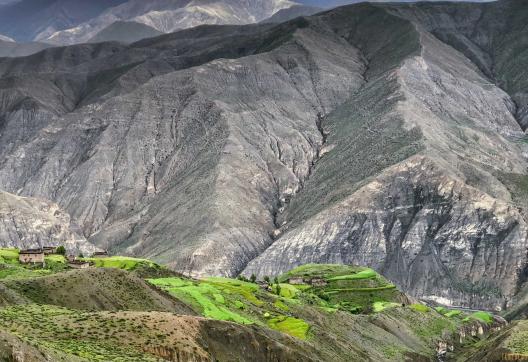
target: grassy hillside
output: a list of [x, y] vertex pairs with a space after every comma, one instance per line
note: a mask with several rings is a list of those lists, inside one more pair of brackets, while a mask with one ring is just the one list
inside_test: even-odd
[[516, 360], [526, 360], [528, 355], [528, 321], [524, 320], [514, 322], [503, 330], [487, 338], [480, 340], [473, 344], [466, 347], [465, 351], [454, 358], [454, 360], [467, 362], [492, 361], [502, 360], [504, 355], [510, 354], [514, 354], [518, 355]]
[[67, 269], [65, 257], [61, 255], [49, 255], [45, 257], [46, 266], [43, 268], [39, 266], [37, 268], [30, 265], [23, 265], [19, 263], [19, 249], [0, 249], [0, 280], [5, 279], [13, 279], [35, 277], [49, 275]]
[[[265, 354], [277, 356], [283, 360], [310, 360], [309, 356], [305, 355], [299, 343], [287, 337], [274, 334], [268, 335], [264, 330], [245, 329], [234, 324], [221, 324], [190, 316], [178, 316], [171, 313], [151, 312], [82, 312], [51, 306], [26, 305], [0, 309], [0, 328], [36, 347], [41, 352], [67, 356], [65, 361], [155, 361], [166, 360], [201, 361], [218, 360], [229, 361], [229, 350], [242, 357], [242, 349], [259, 360], [265, 359]], [[229, 338], [242, 331], [252, 340], [238, 346]], [[213, 334], [219, 328], [224, 335], [220, 336]], [[288, 344], [289, 348], [282, 347], [280, 342]], [[211, 333], [216, 340], [210, 340]]]
[[[61, 255], [49, 255], [45, 257], [45, 266], [22, 265], [18, 260], [19, 254], [19, 249], [0, 249], [0, 280], [17, 279], [22, 279], [34, 277], [45, 276], [68, 270], [68, 268], [65, 257]], [[98, 268], [109, 268], [133, 271], [142, 275], [174, 275], [176, 274], [163, 267], [149, 260], [120, 256], [114, 256], [106, 258], [80, 258], [80, 260], [88, 261], [94, 266]]]
[[478, 312], [472, 315], [445, 309], [435, 310], [421, 304], [413, 303], [390, 282], [369, 268], [332, 265], [306, 265], [285, 273], [268, 286], [243, 280], [223, 278], [191, 279], [172, 273], [160, 266], [147, 260], [118, 257], [93, 260], [95, 267], [84, 270], [67, 270], [63, 259], [54, 255], [48, 261], [58, 264], [49, 270], [19, 265], [14, 251], [2, 251], [2, 268], [16, 268], [17, 272], [0, 279], [0, 331], [3, 337], [0, 347], [0, 356], [21, 353], [38, 361], [41, 355], [54, 356], [51, 360], [86, 361], [215, 360], [222, 361], [243, 360], [250, 351], [259, 360], [347, 361], [362, 360], [368, 361], [435, 360], [437, 342], [458, 340], [458, 329], [494, 324], [493, 316]]
[[[256, 284], [245, 281], [221, 278], [210, 278], [203, 280], [191, 280], [183, 278], [155, 278], [148, 281], [191, 306], [195, 312], [208, 318], [274, 329], [314, 345], [327, 359], [344, 360], [359, 360], [371, 358], [378, 361], [411, 358], [434, 359], [435, 351], [431, 348], [437, 342], [455, 335], [458, 329], [466, 325], [485, 324], [484, 315], [473, 316], [457, 311], [435, 310], [421, 304], [413, 303], [392, 284], [372, 269], [339, 265], [305, 265], [283, 275], [267, 290]], [[326, 281], [326, 285], [313, 286], [309, 283], [314, 279]], [[306, 280], [303, 284], [288, 284], [290, 278]]]
[[55, 305], [73, 309], [97, 311], [135, 310], [144, 311], [167, 311], [185, 314], [192, 314], [191, 310], [182, 303], [156, 291], [141, 279], [133, 274], [117, 269], [94, 269], [84, 270], [74, 270], [43, 277], [12, 280], [0, 281], [0, 285], [4, 285], [8, 289], [27, 299], [33, 303]]

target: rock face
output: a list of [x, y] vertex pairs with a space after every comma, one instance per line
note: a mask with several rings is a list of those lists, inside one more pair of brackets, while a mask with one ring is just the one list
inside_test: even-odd
[[467, 306], [497, 308], [508, 302], [527, 279], [527, 147], [524, 138], [524, 102], [528, 79], [519, 70], [528, 65], [524, 55], [528, 14], [514, 0], [485, 4], [354, 5], [277, 25], [204, 26], [126, 45], [115, 43], [87, 44], [47, 50], [22, 59], [0, 59], [0, 186], [8, 192], [51, 200], [68, 213], [88, 240], [104, 249], [152, 258], [182, 272], [195, 275], [277, 274], [305, 262], [340, 262], [371, 265], [415, 295]]
[[71, 223], [69, 215], [61, 210], [57, 205], [43, 200], [21, 197], [10, 194], [4, 192], [0, 192], [0, 247], [5, 248], [15, 247], [22, 248], [36, 248], [46, 246], [56, 246], [63, 245], [69, 251], [76, 253], [80, 252], [90, 254], [98, 249], [94, 246], [89, 244], [79, 231]]

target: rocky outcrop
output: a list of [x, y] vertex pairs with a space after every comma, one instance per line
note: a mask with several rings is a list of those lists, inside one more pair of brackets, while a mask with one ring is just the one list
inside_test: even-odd
[[69, 252], [90, 254], [98, 249], [86, 241], [80, 230], [71, 223], [69, 215], [59, 208], [56, 204], [43, 200], [33, 198], [21, 197], [0, 191], [0, 247], [7, 248], [37, 248], [47, 246], [56, 246], [63, 245]]

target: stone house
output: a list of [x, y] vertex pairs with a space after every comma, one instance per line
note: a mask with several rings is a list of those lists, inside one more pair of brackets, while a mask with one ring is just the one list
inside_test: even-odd
[[45, 264], [45, 255], [42, 249], [29, 249], [25, 250], [20, 250], [19, 255], [19, 262], [23, 264]]
[[99, 252], [95, 252], [92, 256], [92, 257], [97, 258], [105, 258], [109, 257], [109, 255], [107, 251], [101, 251]]
[[328, 284], [327, 281], [321, 278], [313, 278], [310, 282], [311, 285], [315, 287], [323, 287], [327, 285]]
[[57, 247], [48, 246], [44, 246], [46, 247], [42, 247], [42, 251], [43, 251], [45, 255], [49, 255], [57, 253], [56, 252]]
[[68, 266], [73, 269], [85, 269], [90, 268], [91, 264], [89, 262], [78, 260], [73, 260], [75, 261], [70, 261], [68, 262]]
[[288, 279], [288, 283], [294, 285], [304, 284], [304, 279], [301, 277], [293, 277]]
[[268, 291], [272, 291], [272, 288], [269, 283], [265, 282], [258, 282], [259, 287], [264, 290]]

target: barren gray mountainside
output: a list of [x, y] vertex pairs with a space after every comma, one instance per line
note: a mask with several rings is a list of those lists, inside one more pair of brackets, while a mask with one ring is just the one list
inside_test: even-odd
[[0, 247], [5, 248], [16, 247], [26, 249], [39, 247], [64, 245], [69, 252], [91, 254], [98, 249], [89, 243], [88, 243], [78, 228], [71, 223], [69, 215], [63, 211], [55, 204], [42, 200], [17, 196], [0, 191]]
[[482, 4], [358, 4], [279, 24], [235, 26], [203, 26], [129, 44], [101, 43], [52, 48], [24, 58], [0, 59], [0, 186], [8, 193], [45, 199], [58, 204], [81, 229], [84, 237], [99, 247], [120, 253], [151, 258], [191, 275], [275, 275], [309, 261], [371, 265], [414, 295], [466, 306], [495, 308], [507, 305], [527, 280], [527, 147], [524, 135], [527, 98], [526, 53], [528, 9], [516, 0]]
[[35, 39], [41, 41], [57, 44], [72, 44], [86, 42], [102, 30], [117, 21], [131, 21], [149, 26], [163, 33], [168, 33], [205, 24], [247, 24], [256, 23], [268, 18], [280, 10], [290, 7], [296, 3], [288, 0], [157, 0], [153, 1], [135, 0], [128, 0], [120, 5], [109, 8], [96, 17], [91, 18], [72, 27], [63, 29], [59, 31], [44, 31], [37, 35]]

